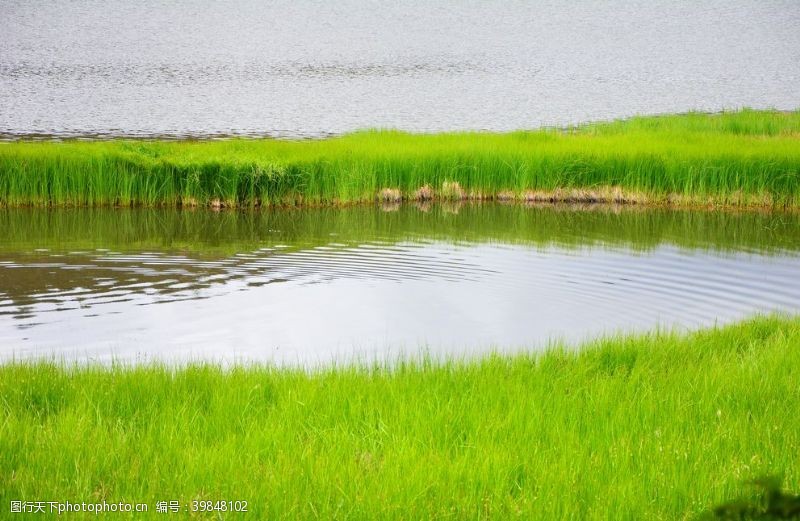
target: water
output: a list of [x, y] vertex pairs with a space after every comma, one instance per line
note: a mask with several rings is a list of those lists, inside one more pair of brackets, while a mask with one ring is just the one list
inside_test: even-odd
[[239, 0], [230, 2], [145, 0], [47, 1], [3, 0], [0, 9], [0, 136], [212, 135], [227, 134], [290, 136], [317, 136], [367, 127], [392, 127], [416, 131], [464, 129], [506, 130], [615, 118], [629, 115], [742, 107], [792, 109], [800, 107], [800, 6], [796, 0], [639, 0], [630, 2], [584, 0], [402, 2], [346, 0], [336, 2]]
[[676, 327], [683, 330], [736, 320], [759, 312], [800, 312], [800, 216], [778, 214], [632, 210], [607, 207], [572, 208], [513, 205], [404, 206], [400, 207], [248, 212], [125, 210], [3, 210], [0, 214], [0, 348], [0, 359], [40, 357], [73, 360], [209, 360], [231, 362], [251, 360], [297, 364], [393, 359], [425, 352], [435, 356], [470, 356], [493, 350], [514, 351], [540, 349], [555, 340], [574, 342], [603, 334]]

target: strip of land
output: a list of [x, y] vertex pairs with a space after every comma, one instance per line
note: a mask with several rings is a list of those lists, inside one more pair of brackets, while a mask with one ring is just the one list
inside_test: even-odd
[[231, 139], [218, 141], [139, 141], [135, 140], [42, 142], [16, 142], [0, 144], [0, 206], [145, 206], [226, 208], [342, 204], [380, 200], [391, 203], [407, 200], [489, 200], [539, 202], [602, 202], [681, 206], [716, 206], [790, 208], [800, 207], [800, 111], [788, 112], [746, 110], [727, 113], [640, 117], [617, 122], [502, 134], [483, 133], [411, 134], [392, 131], [365, 131], [329, 139], [297, 141]]
[[[745, 481], [765, 475], [783, 474], [788, 491], [797, 491], [800, 480], [800, 386], [800, 318], [768, 317], [690, 334], [658, 333], [598, 340], [573, 351], [554, 349], [542, 355], [493, 356], [469, 362], [401, 362], [390, 368], [338, 367], [309, 371], [252, 366], [228, 368], [204, 365], [175, 368], [150, 365], [131, 367], [68, 366], [35, 361], [0, 365], [0, 505], [7, 513], [11, 500], [149, 502], [149, 514], [114, 515], [122, 519], [160, 519], [155, 502], [174, 500], [190, 506], [194, 500], [247, 500], [250, 515], [223, 514], [223, 519], [386, 519], [483, 518], [506, 519], [685, 519], [748, 491]], [[69, 519], [95, 519], [89, 514], [72, 514]]]

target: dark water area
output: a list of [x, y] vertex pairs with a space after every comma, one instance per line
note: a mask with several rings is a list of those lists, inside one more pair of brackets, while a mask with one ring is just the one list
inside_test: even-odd
[[800, 108], [800, 4], [795, 0], [695, 0], [579, 1], [399, 2], [347, 0], [337, 2], [236, 0], [231, 2], [141, 0], [46, 1], [4, 0], [0, 7], [0, 135], [10, 138], [25, 136], [217, 136], [221, 135], [318, 136], [370, 127], [389, 127], [415, 131], [480, 129], [496, 131], [691, 110], [715, 111], [742, 107], [790, 109]]
[[40, 357], [84, 361], [209, 360], [225, 362], [252, 361], [298, 364], [383, 360], [423, 353], [439, 356], [470, 356], [494, 350], [519, 351], [542, 349], [555, 340], [574, 342], [606, 334], [666, 328], [691, 329], [736, 320], [758, 313], [800, 311], [800, 216], [785, 214], [672, 211], [606, 207], [531, 207], [520, 205], [479, 204], [240, 212], [141, 210], [1, 210], [0, 219], [0, 360]]

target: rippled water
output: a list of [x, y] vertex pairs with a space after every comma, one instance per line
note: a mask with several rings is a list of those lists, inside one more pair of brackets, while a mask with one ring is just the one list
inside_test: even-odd
[[240, 0], [227, 2], [144, 0], [31, 1], [3, 0], [0, 11], [0, 134], [113, 135], [191, 135], [246, 134], [286, 136], [315, 136], [367, 127], [394, 127], [411, 130], [480, 129], [501, 130], [563, 124], [649, 113], [746, 107], [800, 108], [800, 4], [795, 0], [661, 0], [611, 1], [579, 0], [402, 2], [343, 0], [337, 2]]
[[800, 217], [791, 215], [672, 212], [605, 208], [527, 207], [519, 205], [468, 205], [334, 210], [229, 213], [164, 211], [78, 210], [45, 211], [5, 210], [0, 214], [0, 346], [0, 359], [52, 356], [69, 359], [262, 360], [284, 364], [392, 358], [401, 354], [467, 355], [492, 350], [538, 349], [557, 339], [574, 341], [606, 333], [666, 327], [692, 328], [745, 317], [757, 312], [800, 312]]

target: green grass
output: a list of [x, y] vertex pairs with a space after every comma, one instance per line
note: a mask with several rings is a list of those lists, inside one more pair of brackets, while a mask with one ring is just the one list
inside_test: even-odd
[[800, 207], [800, 112], [744, 111], [712, 115], [695, 114], [649, 117], [572, 128], [494, 134], [488, 133], [412, 134], [390, 131], [365, 131], [330, 139], [302, 141], [250, 140], [196, 141], [18, 142], [0, 145], [0, 205], [95, 206], [109, 205], [250, 207], [273, 205], [321, 205], [375, 200], [379, 197], [413, 199], [425, 185], [436, 198], [494, 198], [530, 200], [610, 200], [662, 204], [714, 204], [739, 206]]
[[167, 518], [152, 511], [157, 500], [247, 499], [250, 515], [227, 515], [224, 519], [686, 519], [741, 493], [744, 481], [767, 474], [784, 474], [787, 490], [796, 492], [800, 481], [800, 319], [771, 317], [687, 335], [663, 333], [595, 341], [578, 351], [555, 349], [543, 355], [493, 356], [474, 361], [404, 362], [390, 368], [341, 367], [307, 371], [252, 366], [223, 369], [208, 364], [181, 368], [69, 366], [29, 362], [0, 365], [0, 508], [7, 513], [10, 500], [149, 501], [150, 515], [131, 515], [132, 520]]

